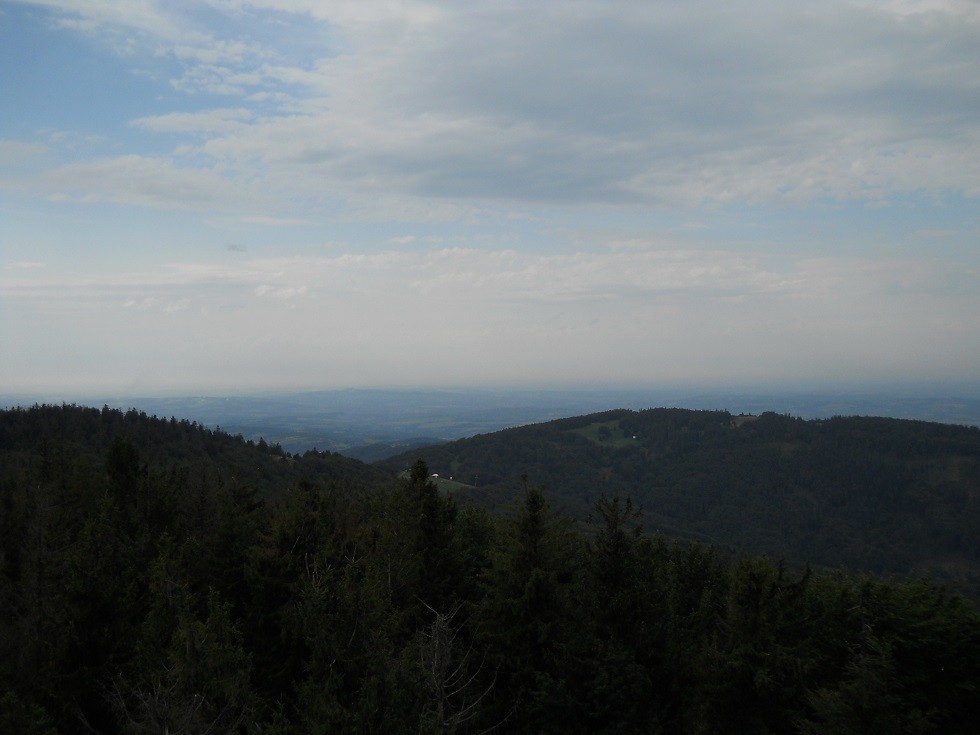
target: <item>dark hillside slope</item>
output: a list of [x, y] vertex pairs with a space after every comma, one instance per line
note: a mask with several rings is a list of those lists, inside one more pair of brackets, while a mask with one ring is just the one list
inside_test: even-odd
[[9, 481], [15, 476], [37, 472], [69, 480], [73, 475], [102, 471], [108, 453], [114, 442], [127, 442], [136, 449], [139, 463], [145, 469], [162, 471], [179, 467], [195, 481], [204, 476], [248, 485], [264, 498], [276, 498], [302, 477], [317, 482], [367, 486], [390, 482], [390, 475], [382, 470], [337, 454], [309, 452], [302, 456], [290, 456], [275, 445], [259, 444], [185, 420], [158, 418], [136, 410], [97, 409], [72, 405], [43, 405], [0, 411], [0, 476]]
[[644, 507], [645, 528], [677, 537], [703, 539], [740, 550], [854, 570], [903, 575], [913, 570], [930, 572], [977, 592], [980, 587], [980, 429], [883, 418], [838, 418], [808, 421], [774, 414], [743, 418], [719, 411], [654, 409], [639, 411], [617, 410], [502, 431], [408, 453], [378, 464], [396, 471], [421, 455], [433, 471], [474, 486], [469, 492], [475, 500], [494, 506], [511, 499], [519, 491], [521, 474], [546, 487], [554, 502], [580, 518], [586, 518], [597, 496], [630, 496]]

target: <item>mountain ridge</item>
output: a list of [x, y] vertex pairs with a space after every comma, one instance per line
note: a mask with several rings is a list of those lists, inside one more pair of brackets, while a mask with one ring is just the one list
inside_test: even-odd
[[775, 413], [739, 417], [728, 412], [659, 408], [639, 411], [619, 409], [494, 432], [405, 453], [375, 464], [392, 472], [421, 457], [434, 472], [473, 486], [473, 491], [458, 494], [495, 508], [519, 498], [522, 477], [544, 486], [555, 504], [582, 521], [602, 495], [629, 497], [644, 508], [646, 529], [679, 538], [699, 539], [731, 548], [854, 571], [901, 575], [914, 571], [930, 573], [977, 591], [980, 586], [980, 549], [976, 540], [980, 522], [980, 428], [873, 416], [805, 420]]

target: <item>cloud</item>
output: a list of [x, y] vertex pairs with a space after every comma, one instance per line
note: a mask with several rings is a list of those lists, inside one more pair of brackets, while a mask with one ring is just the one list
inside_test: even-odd
[[[533, 10], [499, 3], [489, 10], [448, 12], [404, 32], [415, 42], [381, 47], [374, 35], [355, 28], [358, 53], [338, 58], [319, 70], [331, 99], [304, 121], [273, 121], [292, 130], [293, 159], [323, 175], [363, 182], [380, 181], [416, 195], [545, 201], [677, 204], [741, 200], [873, 199], [922, 187], [973, 190], [977, 172], [976, 87], [971, 37], [978, 28], [970, 14], [897, 20], [889, 14], [838, 2], [823, 7], [765, 4], [750, 12], [713, 4], [641, 6], [617, 3], [567, 5], [537, 4]], [[320, 138], [304, 133], [303, 128], [322, 131]], [[949, 45], [936, 54], [938, 39]], [[966, 152], [960, 167], [949, 165]]]
[[280, 217], [261, 215], [244, 216], [239, 220], [246, 224], [253, 224], [271, 227], [294, 226], [307, 225], [311, 223], [311, 220], [296, 218]]
[[4, 140], [0, 139], [0, 166], [9, 166], [21, 163], [29, 159], [40, 155], [44, 153], [48, 150], [45, 146], [35, 143], [12, 140]]
[[170, 159], [135, 155], [122, 156], [66, 165], [39, 175], [31, 183], [51, 198], [83, 202], [107, 202], [167, 209], [208, 210], [246, 210], [255, 200], [255, 195], [247, 187], [232, 181], [213, 169], [177, 167]]
[[205, 135], [219, 134], [241, 129], [242, 125], [253, 117], [253, 112], [244, 108], [221, 108], [191, 113], [172, 113], [141, 118], [132, 121], [130, 125], [156, 132], [171, 133], [191, 133]]
[[[844, 256], [736, 252], [665, 243], [660, 238], [619, 247], [537, 254], [506, 249], [420, 248], [418, 241], [405, 249], [312, 256], [256, 257], [228, 263], [174, 263], [140, 271], [75, 274], [6, 270], [0, 274], [5, 313], [30, 316], [30, 322], [48, 325], [51, 334], [91, 333], [89, 325], [97, 323], [128, 351], [115, 355], [121, 371], [132, 371], [139, 360], [163, 361], [190, 384], [260, 385], [271, 376], [308, 385], [432, 384], [522, 381], [527, 382], [726, 382], [783, 378], [825, 380], [939, 373], [963, 376], [980, 358], [980, 332], [973, 316], [980, 307], [974, 285], [978, 272], [939, 260]], [[182, 345], [178, 356], [164, 354], [166, 346]], [[285, 367], [285, 374], [274, 370], [273, 359]]]
[[[422, 1], [209, 0], [198, 4], [141, 0], [40, 0], [53, 24], [111, 50], [136, 76], [141, 93], [91, 113], [92, 130], [71, 132], [69, 119], [35, 133], [45, 144], [0, 140], [3, 186], [30, 206], [9, 208], [15, 238], [38, 235], [0, 270], [3, 327], [26, 345], [44, 339], [92, 350], [94, 323], [114, 344], [100, 346], [133, 374], [143, 359], [216, 384], [269, 380], [340, 383], [592, 380], [913, 374], [965, 374], [980, 361], [973, 200], [980, 195], [980, 5], [964, 0], [776, 2], [584, 0], [469, 4]], [[112, 221], [49, 206], [50, 200], [115, 204]], [[40, 362], [24, 347], [23, 376]], [[237, 257], [213, 253], [226, 242]]]
[[622, 305], [649, 303], [658, 299], [684, 301], [725, 301], [732, 298], [794, 301], [842, 299], [853, 292], [875, 298], [888, 292], [920, 292], [941, 295], [957, 272], [948, 264], [897, 259], [872, 260], [850, 257], [800, 258], [791, 267], [768, 265], [763, 255], [659, 246], [541, 255], [515, 251], [456, 248], [405, 251], [389, 250], [371, 254], [351, 252], [329, 257], [295, 256], [276, 258], [254, 258], [235, 265], [178, 262], [151, 271], [79, 276], [74, 275], [0, 283], [12, 293], [40, 290], [76, 295], [79, 289], [110, 294], [128, 290], [143, 293], [170, 294], [170, 301], [186, 290], [244, 298], [247, 293], [284, 299], [303, 297], [318, 300], [354, 297], [374, 298], [374, 293], [435, 305], [473, 303], [471, 314], [480, 313], [476, 304], [573, 305], [589, 308], [602, 301]]
[[255, 294], [261, 297], [268, 296], [283, 300], [287, 300], [307, 295], [308, 287], [304, 286], [293, 287], [289, 286], [285, 287], [278, 287], [267, 284], [262, 284], [255, 289]]
[[[134, 37], [145, 51], [173, 57], [184, 71], [173, 83], [183, 93], [235, 97], [240, 105], [136, 118], [131, 125], [149, 132], [194, 136], [193, 150], [242, 180], [259, 181], [268, 196], [314, 210], [332, 202], [387, 210], [392, 218], [454, 218], [467, 208], [498, 202], [529, 207], [544, 204], [674, 208], [748, 202], [772, 202], [790, 206], [815, 200], [882, 202], [909, 192], [955, 192], [980, 197], [980, 59], [975, 52], [980, 20], [975, 4], [967, 2], [870, 3], [844, 0], [787, 4], [773, 0], [744, 7], [717, 2], [682, 3], [588, 2], [495, 3], [491, 6], [448, 5], [426, 2], [322, 3], [281, 0], [212, 3], [207, 27], [195, 14], [170, 4], [50, 1], [43, 4], [89, 27]], [[146, 198], [163, 205], [168, 199], [157, 194]]]
[[59, 12], [58, 23], [64, 27], [88, 32], [103, 31], [110, 28], [146, 33], [154, 37], [176, 37], [179, 33], [177, 27], [167, 15], [159, 9], [159, 4], [153, 0], [31, 0], [30, 4], [47, 8]]
[[152, 308], [155, 304], [156, 300], [154, 297], [147, 297], [140, 299], [130, 297], [123, 302], [123, 307], [127, 309], [136, 309], [141, 311], [145, 311]]

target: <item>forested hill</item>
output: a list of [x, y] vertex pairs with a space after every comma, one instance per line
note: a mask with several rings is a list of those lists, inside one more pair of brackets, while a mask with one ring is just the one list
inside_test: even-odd
[[233, 482], [248, 486], [264, 498], [275, 499], [302, 478], [318, 481], [363, 485], [390, 483], [392, 477], [385, 471], [333, 453], [309, 451], [302, 455], [290, 455], [276, 445], [250, 441], [185, 419], [159, 418], [134, 409], [125, 412], [105, 407], [100, 409], [70, 405], [38, 405], [0, 411], [0, 459], [8, 477], [37, 463], [46, 475], [81, 483], [102, 472], [111, 448], [117, 461], [126, 460], [126, 452], [135, 452], [129, 459], [140, 472], [162, 472], [178, 468], [188, 483]]
[[[115, 411], [63, 406], [0, 412], [0, 733], [283, 735], [290, 733], [514, 733], [521, 735], [616, 733], [974, 733], [980, 712], [980, 613], [968, 600], [927, 579], [883, 580], [818, 569], [797, 569], [763, 557], [732, 557], [708, 546], [639, 533], [635, 508], [621, 499], [598, 499], [589, 533], [580, 533], [533, 484], [505, 512], [494, 514], [440, 491], [423, 461], [399, 478], [332, 455], [292, 456], [190, 423]], [[533, 458], [550, 440], [556, 457], [600, 452], [642, 447], [647, 417], [619, 412], [515, 432], [520, 451]], [[694, 448], [759, 433], [772, 418], [733, 429], [718, 415], [676, 413], [649, 452], [703, 459]], [[781, 438], [777, 455], [804, 455], [806, 441]], [[953, 455], [963, 471], [976, 466], [962, 447]], [[946, 466], [934, 459], [921, 459], [936, 472]], [[513, 451], [507, 461], [533, 469]]]
[[434, 473], [474, 487], [456, 489], [457, 497], [471, 496], [491, 506], [504, 503], [520, 492], [522, 474], [533, 484], [543, 484], [553, 503], [584, 519], [600, 495], [630, 497], [643, 508], [645, 529], [680, 538], [699, 539], [741, 550], [827, 566], [902, 575], [913, 569], [927, 570], [976, 591], [980, 586], [980, 432], [977, 428], [881, 418], [850, 417], [808, 421], [769, 413], [757, 417], [733, 416], [723, 411], [655, 409], [639, 411], [618, 410], [516, 428], [416, 450], [378, 464], [399, 471], [421, 455]]

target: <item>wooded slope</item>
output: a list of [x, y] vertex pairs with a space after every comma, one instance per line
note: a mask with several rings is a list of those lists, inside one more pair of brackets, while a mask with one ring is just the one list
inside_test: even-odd
[[435, 473], [475, 486], [458, 497], [469, 496], [492, 507], [509, 501], [519, 492], [521, 475], [544, 485], [555, 503], [578, 518], [586, 518], [597, 497], [630, 497], [643, 508], [645, 528], [675, 537], [699, 539], [735, 549], [828, 566], [902, 576], [913, 569], [932, 572], [974, 591], [980, 588], [980, 431], [976, 428], [882, 418], [851, 417], [808, 421], [770, 413], [757, 417], [738, 417], [722, 411], [655, 409], [638, 411], [617, 410], [517, 428], [413, 451], [378, 464], [395, 471], [421, 456]]

